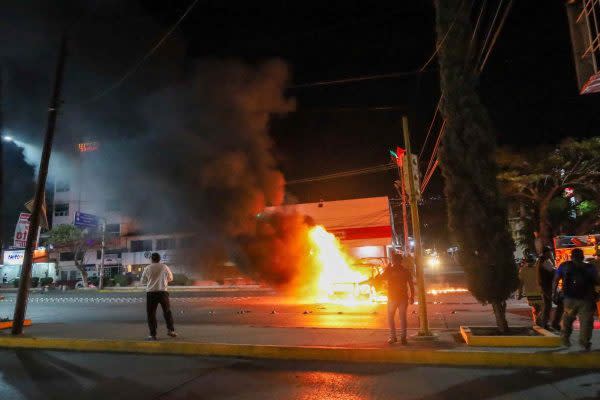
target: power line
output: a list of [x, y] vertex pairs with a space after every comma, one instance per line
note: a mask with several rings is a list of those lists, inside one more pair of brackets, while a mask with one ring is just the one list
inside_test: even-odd
[[492, 39], [492, 41], [482, 62], [479, 68], [479, 73], [481, 73], [483, 69], [486, 64], [489, 57], [499, 35], [503, 27], [508, 15], [513, 3], [513, 0], [509, 0], [509, 2], [505, 9], [502, 17], [498, 27]]
[[427, 66], [431, 63], [445, 42], [449, 34], [452, 30], [457, 20], [460, 11], [465, 4], [465, 0], [462, 0], [457, 8], [455, 17], [447, 31], [445, 33], [442, 39], [438, 45], [437, 43], [435, 50], [431, 56], [419, 70], [419, 72], [423, 72]]
[[433, 61], [441, 48], [443, 46], [448, 35], [453, 28], [458, 16], [458, 11], [462, 8], [465, 3], [465, 0], [463, 0], [458, 7], [456, 15], [450, 26], [440, 42], [436, 45], [434, 50], [430, 57], [425, 62], [422, 66], [416, 69], [407, 71], [395, 72], [383, 74], [369, 75], [332, 80], [327, 80], [294, 85], [287, 87], [291, 89], [307, 88], [314, 87], [336, 85], [373, 80], [396, 78], [417, 75], [425, 72], [430, 63]]
[[483, 44], [479, 56], [475, 65], [480, 65], [482, 57], [488, 42], [493, 30], [496, 23], [497, 18], [500, 12], [502, 6], [503, 0], [500, 0], [494, 16], [487, 33]]
[[194, 0], [188, 7], [178, 20], [171, 27], [152, 48], [129, 69], [125, 73], [121, 78], [104, 90], [82, 102], [82, 104], [87, 104], [96, 101], [116, 89], [120, 86], [143, 65], [144, 62], [154, 54], [191, 11], [198, 2], [200, 0]]
[[[478, 63], [481, 61], [481, 65], [475, 67], [479, 74], [482, 72], [491, 53], [502, 30], [512, 5], [513, 0], [509, 0], [509, 2], [505, 8], [499, 24], [494, 31], [495, 23], [500, 12], [503, 0], [500, 0], [496, 12], [487, 32], [486, 37], [478, 58]], [[432, 176], [439, 164], [439, 159], [437, 156], [441, 140], [445, 131], [445, 119], [439, 131], [437, 140], [431, 155], [421, 187], [421, 192], [424, 192]], [[471, 39], [470, 48], [474, 40], [484, 8], [487, 2], [484, 2], [480, 13]], [[432, 125], [439, 110], [443, 96], [441, 96], [432, 119]], [[492, 40], [486, 50], [487, 44], [492, 33], [494, 30]], [[425, 142], [421, 151], [422, 152], [425, 145]], [[484, 53], [485, 57], [481, 60]]]
[[397, 167], [394, 163], [384, 164], [375, 166], [352, 170], [345, 171], [313, 177], [293, 180], [286, 182], [286, 185], [290, 185], [304, 183], [343, 178], [353, 176], [376, 173], [394, 169]]
[[420, 159], [422, 155], [429, 138], [432, 131], [432, 129], [434, 125], [436, 117], [438, 114], [442, 99], [441, 95], [436, 106], [435, 111], [428, 129], [428, 131], [424, 141], [421, 147], [418, 158]]
[[357, 82], [372, 80], [395, 78], [407, 76], [411, 76], [419, 73], [419, 70], [413, 70], [411, 71], [400, 72], [386, 73], [388, 74], [369, 75], [325, 81], [320, 81], [302, 84], [293, 85], [288, 87], [290, 89], [306, 88], [313, 87], [335, 85]]

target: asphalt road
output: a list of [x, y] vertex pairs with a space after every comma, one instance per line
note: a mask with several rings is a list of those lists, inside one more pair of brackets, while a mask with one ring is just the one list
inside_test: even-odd
[[0, 350], [0, 398], [4, 400], [67, 399], [125, 399], [129, 400], [174, 399], [214, 400], [225, 399], [298, 399], [343, 400], [394, 399], [449, 400], [468, 399], [595, 399], [600, 398], [600, 373], [596, 371], [572, 370], [528, 370], [344, 364], [317, 362], [284, 362], [215, 358], [130, 355], [36, 351], [12, 351]]
[[[194, 324], [270, 326], [277, 327], [356, 328], [387, 328], [386, 304], [344, 305], [330, 302], [320, 303], [306, 303], [292, 298], [255, 292], [208, 293], [204, 292], [181, 292], [170, 294], [176, 325], [183, 327]], [[138, 322], [145, 325], [145, 298], [143, 293], [72, 292], [36, 293], [31, 295], [26, 316], [39, 323], [74, 322]], [[428, 306], [430, 326], [434, 329], [454, 329], [463, 324], [488, 325], [493, 322], [491, 308], [481, 306], [468, 293], [429, 296]], [[510, 324], [527, 324], [529, 320], [526, 303], [522, 302], [510, 302], [508, 316]], [[4, 293], [5, 299], [0, 302], [0, 318], [13, 316], [15, 293]], [[409, 328], [418, 328], [417, 305], [409, 306], [408, 317]]]

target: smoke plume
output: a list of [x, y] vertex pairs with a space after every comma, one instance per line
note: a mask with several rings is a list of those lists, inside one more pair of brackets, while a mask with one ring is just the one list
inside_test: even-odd
[[[64, 103], [59, 114], [50, 171], [51, 179], [72, 179], [79, 174], [92, 195], [82, 201], [92, 202], [104, 197], [120, 201], [122, 213], [133, 218], [136, 231], [147, 233], [187, 233], [195, 236], [195, 245], [188, 258], [198, 272], [228, 260], [234, 261], [251, 276], [281, 286], [292, 286], [308, 252], [306, 241], [307, 224], [303, 217], [294, 215], [259, 216], [265, 207], [279, 205], [284, 199], [284, 178], [278, 168], [269, 132], [270, 120], [295, 110], [295, 101], [283, 95], [291, 74], [284, 61], [276, 59], [250, 64], [235, 60], [194, 60], [186, 57], [185, 40], [175, 34], [137, 71], [123, 84], [105, 93], [156, 41], [164, 31], [136, 1], [86, 1], [64, 0], [53, 2], [32, 0], [26, 9], [19, 0], [8, 0], [3, 13], [6, 18], [0, 29], [5, 45], [0, 53], [5, 70], [6, 125], [26, 148], [27, 159], [37, 163], [59, 40], [62, 31], [67, 27], [70, 34], [63, 92]], [[82, 155], [76, 152], [77, 143], [95, 141], [101, 143], [99, 152]]]

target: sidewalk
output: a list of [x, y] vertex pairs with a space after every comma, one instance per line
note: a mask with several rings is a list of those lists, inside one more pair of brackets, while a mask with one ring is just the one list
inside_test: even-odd
[[435, 332], [439, 340], [432, 342], [417, 341], [410, 336], [408, 346], [386, 345], [387, 331], [383, 329], [309, 328], [283, 328], [231, 325], [179, 325], [178, 330], [180, 337], [173, 339], [159, 333], [160, 341], [152, 342], [142, 340], [147, 333], [145, 324], [135, 323], [100, 323], [38, 324], [33, 324], [22, 337], [13, 337], [6, 331], [0, 332], [0, 348], [27, 348], [105, 352], [214, 356], [299, 360], [321, 360], [345, 362], [373, 362], [434, 365], [474, 365], [504, 367], [531, 367], [600, 368], [600, 335], [596, 332], [592, 353], [580, 353], [577, 344], [577, 330], [572, 338], [574, 345], [571, 349], [557, 348], [477, 348], [468, 346], [458, 340], [455, 331], [439, 330]]

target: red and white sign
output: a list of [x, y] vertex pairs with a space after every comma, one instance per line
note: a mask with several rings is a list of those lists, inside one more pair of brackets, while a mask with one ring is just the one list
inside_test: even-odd
[[22, 212], [19, 216], [16, 226], [14, 238], [14, 247], [25, 248], [29, 231], [31, 214]]
[[353, 240], [368, 239], [377, 239], [382, 238], [391, 239], [392, 233], [390, 224], [385, 226], [359, 227], [350, 228], [334, 229], [329, 231], [334, 234], [339, 239], [343, 241]]

